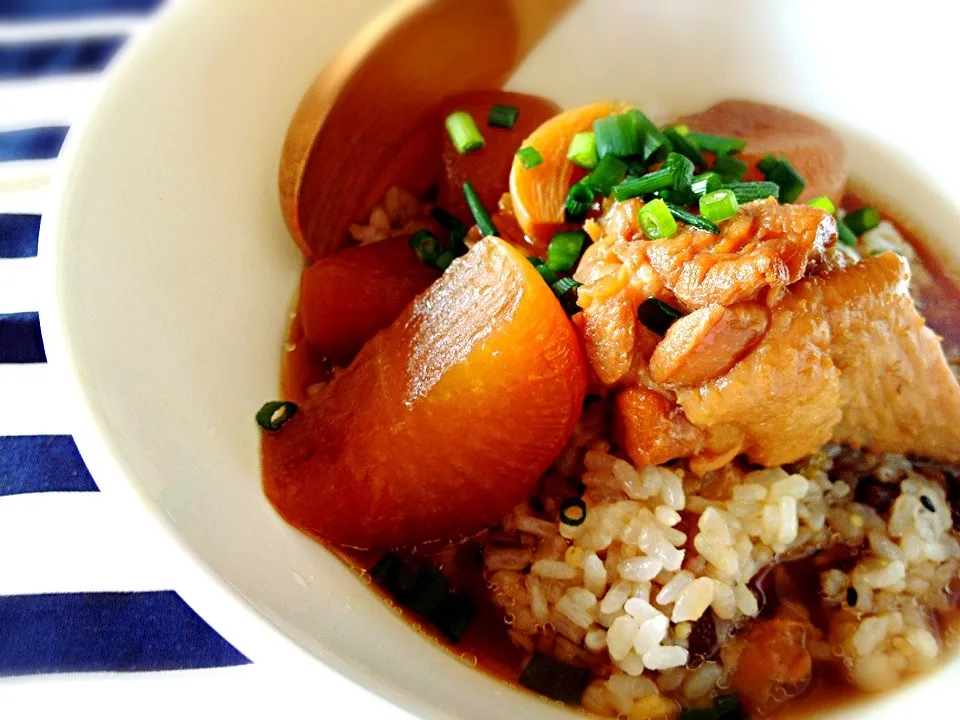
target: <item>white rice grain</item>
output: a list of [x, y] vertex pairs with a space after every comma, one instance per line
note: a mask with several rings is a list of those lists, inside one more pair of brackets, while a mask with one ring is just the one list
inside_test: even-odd
[[688, 659], [688, 651], [684, 648], [673, 646], [660, 646], [646, 652], [643, 656], [643, 663], [648, 669], [655, 670], [660, 670], [677, 667], [681, 667], [685, 665]]
[[710, 578], [699, 578], [694, 580], [683, 589], [675, 601], [671, 619], [673, 623], [698, 620], [710, 605], [713, 600], [715, 582]]

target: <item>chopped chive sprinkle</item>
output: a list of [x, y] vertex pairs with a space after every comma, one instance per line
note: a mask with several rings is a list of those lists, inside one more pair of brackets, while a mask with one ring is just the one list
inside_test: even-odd
[[645, 235], [653, 241], [670, 237], [677, 232], [677, 224], [665, 201], [658, 198], [647, 203], [640, 209], [638, 219]]
[[669, 153], [663, 167], [673, 170], [674, 175], [672, 188], [676, 191], [682, 193], [689, 192], [691, 187], [695, 171], [694, 163], [686, 157], [678, 153]]
[[718, 223], [728, 219], [737, 214], [739, 208], [737, 199], [732, 190], [720, 189], [703, 196], [699, 199], [699, 208], [701, 217], [711, 222]]
[[658, 129], [656, 125], [644, 114], [640, 110], [632, 109], [626, 113], [632, 116], [634, 125], [642, 147], [642, 157], [645, 162], [649, 162], [663, 151], [669, 152], [671, 145], [666, 135]]
[[815, 207], [825, 211], [826, 213], [831, 215], [836, 212], [836, 208], [830, 199], [826, 196], [820, 196], [811, 200], [807, 204], [808, 206]]
[[723, 177], [724, 181], [728, 183], [741, 182], [746, 174], [748, 168], [747, 164], [739, 159], [728, 154], [717, 154], [712, 170]]
[[687, 158], [696, 165], [702, 168], [706, 168], [706, 161], [694, 141], [678, 131], [677, 127], [668, 127], [662, 132], [672, 147], [673, 151]]
[[486, 209], [484, 207], [474, 188], [470, 182], [463, 182], [463, 191], [469, 208], [483, 236], [498, 235], [498, 231]]
[[643, 325], [658, 335], [664, 335], [673, 323], [682, 317], [682, 313], [677, 309], [658, 299], [650, 297], [639, 305], [637, 313], [638, 319]]
[[691, 191], [699, 197], [720, 189], [723, 185], [723, 179], [717, 172], [708, 171], [695, 176], [691, 184]]
[[673, 217], [689, 225], [714, 234], [719, 234], [720, 229], [716, 224], [705, 218], [691, 213], [680, 207], [668, 202], [666, 206]]
[[561, 505], [559, 513], [560, 521], [563, 524], [574, 527], [582, 525], [586, 519], [587, 513], [586, 503], [580, 498], [572, 497], [564, 500]]
[[567, 157], [570, 161], [582, 168], [589, 170], [593, 169], [597, 166], [598, 158], [595, 134], [592, 132], [582, 132], [574, 135], [568, 148]]
[[456, 149], [461, 155], [484, 147], [484, 140], [470, 114], [464, 111], [458, 111], [449, 115], [445, 121], [445, 126]]
[[455, 258], [454, 252], [450, 250], [446, 250], [439, 254], [436, 259], [434, 264], [440, 271], [445, 271]]
[[559, 300], [566, 313], [571, 316], [579, 312], [577, 288], [581, 287], [581, 283], [569, 277], [562, 277], [550, 286]]
[[519, 684], [549, 698], [573, 705], [578, 705], [590, 679], [590, 668], [574, 666], [536, 651], [523, 670], [518, 680]]
[[437, 238], [428, 230], [422, 229], [415, 232], [411, 237], [409, 243], [411, 247], [415, 250], [421, 261], [430, 266], [436, 266], [438, 256], [442, 252], [440, 244]]
[[879, 225], [880, 219], [878, 211], [873, 206], [868, 206], [849, 213], [844, 217], [844, 221], [850, 229], [855, 235], [859, 236], [868, 231], [873, 229]]
[[286, 401], [272, 401], [264, 404], [255, 417], [257, 423], [264, 431], [273, 432], [277, 431], [297, 413], [299, 408], [295, 403]]
[[707, 133], [691, 131], [687, 136], [697, 143], [699, 147], [702, 151], [711, 152], [717, 155], [727, 155], [739, 152], [745, 148], [746, 144], [744, 140], [736, 138], [719, 136]]
[[839, 242], [849, 247], [855, 247], [857, 244], [857, 236], [846, 223], [844, 219], [837, 217], [836, 219], [838, 238]]
[[738, 203], [742, 204], [753, 201], [772, 197], [775, 199], [779, 199], [779, 186], [772, 182], [760, 181], [755, 182], [739, 183], [727, 183], [722, 187], [733, 191]]
[[549, 244], [547, 252], [547, 266], [555, 272], [570, 272], [579, 258], [588, 237], [582, 230], [573, 230], [571, 231], [560, 231], [554, 234]]
[[792, 203], [798, 199], [806, 186], [806, 182], [786, 158], [776, 158], [772, 155], [767, 155], [757, 163], [757, 167], [764, 175], [766, 179], [777, 184], [780, 189], [779, 198], [782, 203]]
[[637, 156], [641, 154], [642, 149], [635, 116], [628, 113], [622, 113], [595, 120], [593, 127], [598, 157], [602, 158], [609, 154], [622, 158]]
[[595, 193], [593, 188], [586, 183], [584, 179], [570, 187], [567, 198], [565, 202], [565, 217], [568, 221], [579, 222], [585, 219], [593, 204]]
[[597, 167], [582, 182], [593, 189], [598, 193], [605, 197], [611, 193], [614, 187], [623, 180], [627, 172], [627, 165], [616, 157], [608, 154], [598, 162]]
[[631, 178], [626, 180], [613, 188], [613, 193], [616, 200], [621, 201], [649, 194], [659, 190], [668, 188], [673, 186], [676, 173], [674, 168], [666, 168], [649, 173], [638, 178]]
[[456, 230], [463, 227], [463, 223], [456, 217], [443, 208], [439, 207], [433, 207], [430, 212], [431, 215], [443, 229], [449, 232]]
[[528, 259], [531, 264], [535, 267], [545, 282], [552, 287], [558, 280], [557, 276], [547, 265], [541, 258], [531, 256]]
[[516, 153], [516, 155], [525, 169], [530, 169], [542, 164], [543, 158], [539, 151], [534, 147], [528, 146], [519, 149]]
[[513, 129], [520, 112], [517, 107], [508, 105], [494, 104], [489, 113], [487, 122], [490, 126], [508, 129]]

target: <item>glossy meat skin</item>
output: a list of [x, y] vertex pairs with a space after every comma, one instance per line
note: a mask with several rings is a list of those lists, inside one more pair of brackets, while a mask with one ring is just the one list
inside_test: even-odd
[[[724, 136], [738, 137], [746, 140], [746, 148], [737, 156], [751, 167], [766, 155], [785, 156], [808, 183], [798, 202], [803, 203], [815, 197], [826, 195], [839, 207], [847, 177], [847, 158], [843, 142], [830, 128], [808, 117], [777, 106], [742, 100], [729, 100], [718, 103], [701, 112], [679, 119], [678, 123], [687, 125], [689, 129]], [[746, 179], [751, 180], [763, 179], [759, 172], [751, 170]]]

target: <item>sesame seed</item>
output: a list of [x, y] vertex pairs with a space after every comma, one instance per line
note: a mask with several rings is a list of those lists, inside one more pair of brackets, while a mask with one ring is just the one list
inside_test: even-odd
[[925, 495], [920, 495], [920, 501], [924, 508], [931, 512], [935, 512], [936, 508], [933, 502], [929, 497]]

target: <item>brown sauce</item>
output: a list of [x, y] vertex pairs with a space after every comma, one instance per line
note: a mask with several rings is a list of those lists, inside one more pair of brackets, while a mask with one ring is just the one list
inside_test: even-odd
[[[398, 552], [401, 558], [414, 565], [428, 563], [437, 566], [447, 576], [452, 589], [467, 593], [477, 609], [476, 618], [460, 642], [453, 645], [411, 611], [403, 610], [401, 615], [413, 626], [450, 652], [452, 656], [514, 686], [525, 662], [525, 653], [510, 642], [502, 610], [493, 603], [482, 576], [482, 544], [478, 539], [457, 544], [414, 548]], [[859, 690], [847, 683], [837, 662], [815, 661], [809, 685], [802, 694], [776, 710], [770, 717], [779, 719], [813, 717], [856, 704], [867, 704], [881, 696]], [[893, 220], [890, 214], [881, 210], [881, 218], [893, 222], [916, 251], [934, 281], [934, 286], [917, 298], [931, 327], [945, 339], [946, 346], [960, 347], [960, 327], [955, 319], [960, 303], [960, 290], [939, 268], [937, 260], [924, 243], [920, 234]], [[329, 380], [332, 368], [327, 360], [313, 353], [305, 341], [299, 319], [293, 317], [282, 365], [281, 389], [284, 399], [302, 402], [307, 396], [311, 385]], [[783, 565], [791, 580], [791, 592], [799, 592], [789, 599], [804, 606], [815, 626], [825, 627], [819, 595], [819, 573], [823, 570], [821, 552]], [[945, 652], [952, 652], [960, 635], [960, 585], [958, 581], [951, 611], [936, 613], [936, 623]], [[325, 545], [362, 578], [383, 555], [382, 551], [361, 551]], [[783, 600], [773, 586], [774, 570], [756, 583], [763, 596], [762, 615], [771, 616]], [[842, 206], [849, 211], [870, 203], [855, 194], [846, 194]], [[371, 587], [389, 603], [385, 593], [371, 583]], [[900, 690], [909, 680], [892, 690]]]

